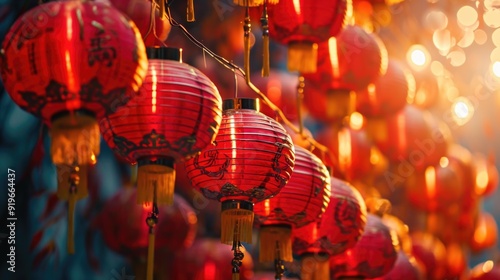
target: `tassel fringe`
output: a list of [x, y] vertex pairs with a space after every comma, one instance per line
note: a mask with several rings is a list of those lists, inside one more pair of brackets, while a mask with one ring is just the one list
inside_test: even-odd
[[302, 74], [315, 73], [317, 69], [317, 51], [318, 47], [317, 44], [305, 43], [290, 43], [288, 46], [288, 63], [287, 61], [288, 70], [292, 72], [297, 71]]
[[195, 20], [194, 4], [194, 0], [188, 0], [187, 3], [187, 22], [194, 22]]
[[156, 201], [158, 205], [171, 205], [173, 201], [175, 182], [175, 170], [169, 166], [151, 164], [151, 165], [138, 166], [137, 183], [137, 204], [145, 204], [152, 203], [155, 195], [155, 185], [156, 187]]
[[239, 234], [239, 241], [248, 243], [252, 243], [252, 231], [254, 219], [254, 215], [253, 211], [241, 209], [228, 209], [221, 212], [221, 243], [225, 244], [232, 245], [235, 237], [235, 228], [236, 224], [238, 224], [238, 228], [236, 230]]
[[[280, 259], [284, 261], [293, 262], [292, 249], [291, 227], [269, 226], [265, 226], [260, 228], [260, 239], [259, 262], [271, 262], [276, 259]], [[278, 257], [277, 253], [277, 243], [280, 255]]]

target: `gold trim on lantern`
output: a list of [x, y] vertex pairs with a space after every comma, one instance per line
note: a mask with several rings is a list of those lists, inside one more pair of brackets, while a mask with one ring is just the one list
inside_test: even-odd
[[287, 66], [289, 71], [297, 71], [302, 74], [315, 73], [317, 69], [318, 46], [316, 43], [300, 42], [294, 42], [288, 44], [288, 62]]
[[291, 226], [287, 225], [267, 225], [261, 227], [259, 231], [260, 237], [259, 262], [271, 262], [277, 260], [277, 259], [289, 262], [293, 262], [292, 249], [292, 239], [291, 235], [292, 231]]

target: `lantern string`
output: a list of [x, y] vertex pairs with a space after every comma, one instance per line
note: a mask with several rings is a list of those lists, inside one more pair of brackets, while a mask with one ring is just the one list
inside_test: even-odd
[[281, 258], [281, 254], [280, 250], [279, 241], [276, 241], [276, 245], [275, 248], [276, 252], [275, 267], [275, 280], [281, 280], [284, 274], [284, 266], [283, 261]]
[[[244, 34], [244, 70], [246, 73], [250, 73], [250, 38], [251, 26], [251, 22], [249, 14], [249, 9], [248, 2], [247, 0], [247, 5], [245, 9], [245, 15], [243, 28]], [[250, 75], [246, 74], [248, 75], [245, 75], [245, 79], [247, 83], [250, 82]]]
[[232, 249], [234, 257], [231, 263], [232, 263], [232, 278], [233, 280], [237, 280], [239, 279], [240, 269], [244, 257], [244, 253], [240, 250], [241, 245], [240, 238], [240, 226], [238, 221], [236, 221], [234, 229], [234, 235]]
[[[151, 6], [150, 13], [148, 30], [147, 31], [143, 37], [144, 38], [148, 38], [146, 37], [150, 35], [151, 30], [155, 30], [155, 21], [154, 19], [155, 11], [157, 4], [156, 5], [155, 1], [151, 1]], [[155, 33], [155, 36], [157, 39], [156, 35]]]
[[[311, 143], [311, 145], [330, 157], [332, 156], [327, 147], [319, 143], [312, 137], [300, 132], [300, 129], [295, 126], [285, 115], [281, 109], [277, 106], [261, 91], [248, 79], [246, 77], [248, 74], [240, 67], [221, 56], [211, 50], [193, 36], [183, 25], [179, 23], [171, 16], [171, 12], [167, 4], [167, 13], [171, 26], [179, 28], [184, 35], [196, 46], [201, 49], [222, 65], [232, 71], [245, 78], [247, 86], [258, 95], [259, 98], [272, 110], [276, 113], [284, 124], [298, 134], [301, 134], [303, 138]], [[335, 162], [332, 157], [332, 162]]]
[[298, 80], [296, 101], [297, 105], [298, 122], [299, 128], [299, 134], [301, 135], [305, 134], [303, 133], [304, 129], [303, 124], [302, 107], [302, 103], [304, 90], [305, 85], [304, 78], [303, 76], [299, 76]]
[[154, 264], [154, 260], [155, 238], [155, 233], [154, 229], [158, 222], [159, 210], [157, 204], [157, 188], [155, 183], [154, 186], [154, 190], [153, 203], [151, 211], [146, 219], [146, 223], [148, 226], [148, 244], [147, 267], [147, 271], [146, 280], [153, 280]]
[[79, 172], [79, 167], [76, 159], [75, 162], [72, 166], [69, 178], [69, 185], [68, 208], [68, 217], [67, 250], [69, 254], [74, 254], [75, 250], [74, 235], [74, 221], [75, 211], [77, 196], [78, 186], [80, 181]]

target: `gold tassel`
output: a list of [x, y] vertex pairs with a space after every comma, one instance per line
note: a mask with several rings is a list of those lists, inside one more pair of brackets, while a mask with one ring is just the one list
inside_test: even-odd
[[235, 227], [238, 223], [239, 241], [243, 242], [252, 243], [252, 231], [254, 218], [254, 214], [252, 210], [240, 209], [226, 209], [221, 212], [221, 243], [231, 245], [234, 239]]
[[[260, 228], [260, 239], [259, 262], [270, 262], [279, 259], [289, 262], [293, 262], [292, 249], [291, 226], [275, 225], [270, 226], [264, 226]], [[279, 251], [280, 256], [277, 256], [277, 248]]]
[[267, 0], [264, 3], [264, 7], [261, 19], [260, 19], [263, 32], [262, 39], [263, 37], [263, 56], [262, 77], [268, 77], [270, 73], [270, 69], [269, 38], [268, 22], [267, 5]]
[[368, 135], [373, 141], [378, 142], [383, 142], [387, 140], [388, 136], [387, 125], [387, 121], [383, 118], [367, 118], [366, 123], [366, 130]]
[[264, 2], [264, 0], [233, 0], [233, 3], [239, 6], [246, 7], [254, 7], [261, 6]]
[[239, 280], [240, 278], [240, 274], [238, 273], [232, 273], [232, 280]]
[[147, 280], [153, 280], [154, 264], [155, 244], [155, 236], [154, 232], [151, 228], [149, 233], [148, 240], [148, 245], [147, 264]]
[[187, 21], [190, 22], [194, 22], [195, 20], [194, 4], [194, 0], [188, 0], [187, 5]]
[[319, 254], [307, 254], [302, 256], [301, 263], [301, 280], [319, 280], [330, 279], [329, 255], [321, 253]]
[[288, 44], [288, 60], [287, 64], [288, 70], [292, 72], [297, 71], [302, 74], [315, 73], [317, 69], [317, 53], [318, 45], [314, 43], [297, 42], [293, 42]]
[[137, 204], [153, 203], [155, 187], [157, 188], [157, 197], [156, 197], [158, 205], [171, 205], [173, 201], [175, 182], [175, 171], [173, 167], [157, 164], [149, 164], [138, 167], [137, 182]]
[[251, 75], [250, 68], [250, 39], [251, 23], [249, 15], [249, 9], [247, 6], [246, 11], [246, 13], [244, 23], [244, 68], [246, 80], [247, 83], [251, 82], [250, 81], [250, 73]]
[[327, 104], [325, 104], [328, 118], [337, 120], [341, 121], [345, 118], [349, 116], [354, 110], [355, 106], [355, 93], [348, 90], [340, 90], [336, 89], [334, 90], [330, 90], [326, 93], [327, 95]]
[[95, 118], [90, 116], [78, 114], [71, 114], [57, 118], [52, 122], [52, 126], [50, 130], [51, 142], [51, 156], [54, 164], [66, 164], [71, 165], [75, 163], [79, 165], [90, 164], [95, 163], [96, 159], [100, 152], [100, 133], [98, 124]]
[[317, 280], [330, 279], [330, 270], [329, 261], [328, 259], [324, 260], [319, 259], [316, 265], [316, 269], [314, 272], [313, 279], [311, 280]]
[[73, 192], [69, 194], [68, 205], [68, 222], [67, 245], [67, 250], [69, 254], [73, 254], [75, 253], [74, 232], [74, 223], [75, 209], [77, 198], [77, 194]]

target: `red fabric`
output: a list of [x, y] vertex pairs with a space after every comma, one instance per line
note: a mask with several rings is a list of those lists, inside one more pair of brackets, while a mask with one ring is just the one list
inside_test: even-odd
[[294, 230], [293, 235], [293, 250], [295, 254], [300, 255], [306, 253], [327, 253], [333, 256], [340, 254], [354, 246], [362, 234], [366, 223], [366, 207], [363, 199], [358, 191], [348, 183], [332, 177], [331, 182], [332, 190], [329, 204], [320, 221], [316, 223], [312, 223], [304, 227]]
[[[102, 234], [104, 240], [108, 247], [121, 254], [130, 257], [137, 257], [136, 254], [140, 254], [145, 256], [147, 252], [149, 228], [146, 223], [146, 219], [151, 211], [151, 207], [136, 204], [136, 188], [122, 188], [119, 192], [108, 200], [98, 217], [98, 227]], [[159, 206], [159, 214], [158, 223], [155, 228], [155, 247], [158, 251], [163, 250], [177, 251], [186, 249], [192, 245], [196, 234], [197, 226], [196, 214], [192, 208], [182, 197], [175, 195], [173, 206]]]
[[127, 159], [131, 163], [135, 163], [139, 158], [149, 156], [157, 156], [170, 157], [180, 161], [193, 156], [212, 142], [218, 130], [222, 117], [222, 101], [215, 85], [200, 71], [188, 65], [177, 61], [154, 59], [150, 59], [147, 75], [137, 97], [130, 102], [128, 106], [107, 117], [101, 121], [100, 126], [103, 137], [111, 148], [120, 156]]
[[438, 280], [445, 279], [444, 275], [445, 276], [447, 268], [447, 259], [446, 261], [447, 256], [446, 249], [443, 243], [438, 239], [434, 236], [428, 233], [422, 233], [419, 232], [412, 234], [412, 242], [413, 240], [412, 253], [416, 260], [423, 264], [425, 268], [426, 274], [424, 278], [431, 280]]
[[373, 278], [382, 276], [388, 273], [392, 269], [397, 258], [397, 253], [393, 244], [390, 232], [379, 217], [372, 214], [368, 214], [364, 232], [359, 240], [354, 247], [337, 256], [330, 257], [330, 266], [332, 275], [337, 279], [340, 277], [356, 277]]
[[144, 45], [136, 28], [117, 10], [103, 3], [72, 1], [59, 1], [42, 4], [27, 12], [14, 23], [6, 37], [3, 44], [5, 55], [2, 65], [2, 77], [5, 87], [16, 104], [48, 122], [55, 113], [84, 109], [91, 112], [99, 118], [126, 104], [139, 88], [146, 73], [147, 62]]
[[330, 177], [326, 166], [315, 155], [303, 148], [295, 146], [295, 164], [292, 176], [286, 185], [277, 196], [267, 199], [263, 202], [259, 203], [254, 206], [254, 211], [256, 219], [260, 225], [285, 224], [291, 225], [295, 227], [300, 227], [318, 220], [320, 216], [324, 213], [330, 200], [330, 193], [331, 189], [330, 182]]
[[213, 144], [204, 149], [199, 155], [186, 162], [186, 171], [194, 187], [200, 191], [208, 198], [223, 201], [232, 199], [254, 202], [259, 202], [278, 194], [291, 177], [295, 159], [294, 150], [291, 138], [280, 124], [271, 118], [254, 110], [244, 109], [224, 111], [221, 127]]
[[366, 88], [356, 92], [356, 110], [367, 117], [381, 117], [393, 115], [403, 109], [407, 102], [407, 97], [410, 89], [409, 84], [408, 75], [411, 75], [409, 71], [405, 69], [403, 64], [401, 62], [394, 60], [389, 60], [388, 67], [385, 74], [374, 81], [373, 85], [370, 85]]
[[[381, 40], [376, 38], [374, 34], [367, 33], [364, 29], [358, 26], [349, 25], [344, 28], [336, 38], [336, 44], [326, 41], [318, 45], [318, 56], [317, 69], [316, 73], [308, 74], [304, 74], [304, 78], [311, 84], [320, 85], [320, 88], [324, 90], [336, 89], [349, 90], [360, 90], [365, 88], [372, 82], [385, 73], [387, 66], [387, 51]], [[307, 96], [308, 90], [306, 86], [304, 93]]]
[[[346, 23], [347, 19], [347, 9], [352, 10], [352, 5], [351, 1], [343, 0], [320, 0], [316, 1], [300, 0], [280, 0], [278, 4], [274, 5], [268, 5], [269, 27], [269, 33], [270, 37], [283, 44], [298, 41], [316, 43], [322, 42], [327, 40], [331, 37], [337, 35]], [[257, 19], [261, 17], [262, 11], [262, 6], [257, 8], [252, 8], [252, 18]], [[299, 3], [299, 7], [295, 7], [294, 3]]]

